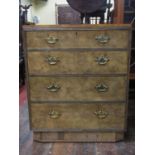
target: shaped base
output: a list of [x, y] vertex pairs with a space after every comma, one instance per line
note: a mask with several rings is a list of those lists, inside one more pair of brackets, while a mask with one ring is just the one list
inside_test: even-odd
[[116, 142], [124, 139], [124, 133], [122, 132], [34, 132], [34, 141], [41, 142], [73, 142]]

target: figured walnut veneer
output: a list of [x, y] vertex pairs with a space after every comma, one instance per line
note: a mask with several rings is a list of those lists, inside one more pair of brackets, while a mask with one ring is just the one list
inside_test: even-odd
[[128, 88], [128, 82], [129, 64], [131, 29], [130, 25], [110, 25], [103, 24], [105, 25], [68, 25], [24, 26], [25, 54], [27, 73], [27, 78], [29, 109], [30, 128], [34, 131], [34, 140], [41, 142], [115, 142], [123, 139], [126, 128]]
[[[127, 73], [127, 65], [126, 65], [128, 61], [128, 52], [124, 51], [117, 51], [119, 52], [113, 51], [110, 52], [106, 51], [90, 51], [88, 50], [80, 52], [78, 50], [71, 52], [67, 51], [61, 52], [63, 51], [57, 51], [53, 52], [53, 51], [42, 52], [36, 51], [32, 52], [28, 52], [28, 59], [29, 73], [32, 74], [38, 74], [36, 73], [45, 74], [65, 74], [69, 73], [76, 74], [81, 74], [79, 73], [86, 74], [90, 73], [93, 74], [104, 74], [123, 73]], [[103, 64], [98, 64], [96, 60], [97, 57], [103, 57], [101, 56], [108, 58], [109, 60], [106, 64], [102, 65]], [[50, 65], [48, 61], [47, 60], [48, 57], [54, 57], [58, 59], [59, 61], [54, 65]]]
[[[110, 101], [119, 100], [126, 100], [126, 77], [31, 77], [29, 78], [30, 86], [30, 100], [33, 101], [63, 101], [65, 100], [70, 101], [74, 101], [78, 100], [83, 101], [81, 100], [88, 101], [103, 101], [103, 100], [107, 101], [112, 100]], [[104, 83], [108, 88], [106, 92], [98, 92], [96, 89], [96, 85], [102, 83]], [[47, 89], [47, 87], [51, 85], [53, 83], [59, 85], [61, 88], [56, 92], [52, 92]]]
[[[125, 104], [118, 103], [112, 104], [82, 104], [82, 105], [77, 103], [75, 104], [52, 104], [52, 105], [44, 103], [45, 104], [34, 104], [31, 106], [32, 120], [32, 125], [34, 129], [51, 129], [54, 131], [61, 130], [61, 131], [69, 129], [71, 129], [75, 131], [86, 129], [101, 129], [99, 130], [111, 129], [124, 130], [125, 112]], [[99, 111], [97, 110], [102, 110], [107, 113], [107, 116], [103, 119], [98, 118], [96, 114], [95, 116], [95, 111]], [[50, 110], [58, 111], [61, 115], [59, 118], [51, 118], [49, 115]]]
[[[129, 40], [125, 39], [129, 37], [129, 34], [127, 30], [122, 31], [116, 30], [108, 31], [110, 30], [96, 31], [69, 31], [65, 30], [67, 31], [50, 31], [43, 32], [45, 31], [33, 32], [27, 32], [27, 47], [30, 48], [101, 48], [105, 47], [116, 48], [128, 48], [128, 41]], [[103, 44], [98, 42], [96, 39], [97, 36], [101, 36], [99, 35], [105, 35], [110, 37], [110, 39], [107, 44]], [[50, 44], [47, 42], [47, 38], [49, 37], [53, 37], [59, 40], [54, 44]], [[119, 43], [118, 41], [119, 39]]]

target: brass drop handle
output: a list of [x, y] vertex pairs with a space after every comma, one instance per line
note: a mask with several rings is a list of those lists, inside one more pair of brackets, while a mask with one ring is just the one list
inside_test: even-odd
[[98, 57], [97, 56], [96, 61], [99, 65], [103, 65], [107, 64], [107, 63], [109, 60], [110, 59], [104, 56], [99, 56], [101, 57]]
[[107, 92], [108, 90], [108, 86], [102, 83], [101, 84], [97, 84], [96, 87], [95, 87], [98, 92]]
[[108, 35], [99, 35], [98, 37], [97, 35], [95, 39], [100, 43], [105, 44], [109, 42], [110, 38]]
[[52, 36], [48, 36], [50, 37], [45, 38], [47, 42], [47, 43], [51, 44], [55, 44], [59, 39]]
[[58, 61], [61, 61], [56, 57], [49, 56], [46, 58], [47, 62], [51, 65], [55, 65]]
[[109, 113], [103, 110], [97, 110], [93, 113], [100, 119], [105, 119], [108, 115]]
[[52, 92], [56, 92], [60, 90], [61, 87], [59, 85], [52, 83], [54, 84], [52, 84], [47, 87], [48, 91]]
[[55, 119], [60, 117], [61, 115], [61, 113], [52, 109], [51, 109], [48, 114], [50, 118]]

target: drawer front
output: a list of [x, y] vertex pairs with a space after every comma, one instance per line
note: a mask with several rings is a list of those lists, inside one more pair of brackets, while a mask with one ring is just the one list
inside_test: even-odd
[[126, 100], [126, 77], [31, 77], [29, 78], [30, 86], [30, 100], [33, 101], [90, 101], [117, 100]]
[[48, 52], [44, 51], [46, 52], [28, 52], [28, 61], [29, 73], [32, 74], [84, 74], [91, 73], [100, 74], [106, 74], [123, 73], [127, 73], [128, 56], [128, 52], [123, 51], [121, 52], [116, 52], [90, 51], [81, 51], [83, 52], [78, 51], [74, 51], [70, 52], [66, 51], [59, 51], [51, 52], [53, 51]]
[[116, 30], [103, 30], [101, 31], [45, 31], [31, 32], [27, 32], [27, 47], [30, 48], [105, 48], [128, 48], [128, 44], [129, 32], [126, 30], [122, 31]]
[[45, 129], [49, 129], [54, 131], [65, 130], [69, 131], [70, 130], [91, 129], [118, 129], [123, 130], [125, 125], [124, 123], [125, 121], [125, 106], [126, 104], [117, 103], [113, 104], [90, 104], [92, 103], [86, 104], [78, 104], [80, 103], [74, 104], [49, 104], [43, 103], [45, 104], [31, 104], [30, 111], [31, 109], [31, 125], [33, 130], [38, 129], [42, 130]]

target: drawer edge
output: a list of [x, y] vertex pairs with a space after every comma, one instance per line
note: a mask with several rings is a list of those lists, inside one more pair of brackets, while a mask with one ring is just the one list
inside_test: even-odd
[[57, 101], [30, 101], [29, 104], [45, 104], [43, 103], [48, 104], [56, 104], [54, 103], [59, 104], [63, 104], [61, 103], [68, 104], [66, 103], [70, 104], [81, 103], [79, 104], [90, 103], [88, 104], [102, 103], [104, 104], [105, 103], [111, 104], [116, 103], [122, 103], [126, 104], [126, 101], [124, 100], [116, 100], [112, 101], [108, 100], [102, 101], [87, 101], [89, 100], [85, 101], [81, 100], [83, 101], [76, 101], [78, 100], [72, 101], [66, 101], [68, 100], [64, 101], [59, 101], [61, 100]]
[[99, 128], [101, 129], [95, 128], [97, 129], [93, 128], [95, 129], [80, 129], [76, 128], [75, 130], [74, 128], [68, 129], [70, 128], [64, 129], [59, 129], [61, 128], [57, 129], [56, 128], [54, 129], [55, 128], [51, 129], [44, 128], [40, 129], [32, 128], [31, 130], [34, 132], [97, 132], [95, 131], [100, 132], [98, 131], [107, 132], [124, 132], [127, 130], [123, 129], [121, 129], [117, 128], [119, 129], [115, 128], [105, 128], [103, 129]]
[[67, 51], [71, 52], [78, 51], [80, 52], [88, 50], [88, 52], [91, 51], [95, 51], [93, 52], [98, 51], [103, 51], [101, 50], [105, 51], [109, 51], [107, 52], [113, 51], [117, 52], [118, 51], [124, 52], [128, 52], [128, 48], [27, 48], [27, 52], [38, 52], [36, 51], [42, 52], [55, 51], [53, 52], [62, 51], [64, 52]]

